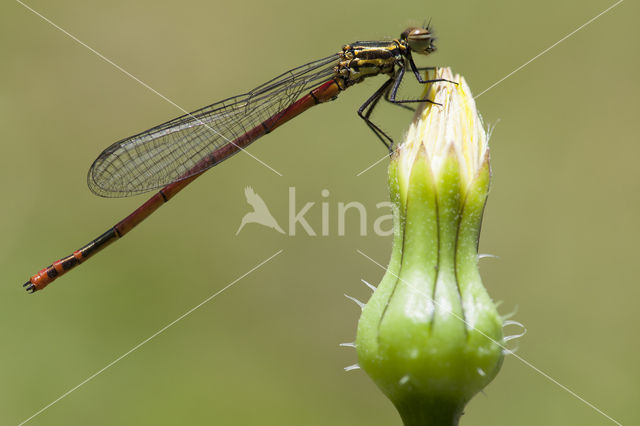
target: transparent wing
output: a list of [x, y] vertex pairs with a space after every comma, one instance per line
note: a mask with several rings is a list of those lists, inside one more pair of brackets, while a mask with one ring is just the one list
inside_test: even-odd
[[105, 149], [93, 163], [88, 174], [88, 185], [92, 192], [102, 197], [124, 197], [146, 192], [199, 173], [214, 165], [200, 162], [204, 157], [226, 145], [280, 111], [286, 108], [321, 82], [327, 80], [333, 73], [339, 55], [335, 54], [288, 71], [245, 94], [226, 99], [172, 120], [148, 130], [117, 142]]

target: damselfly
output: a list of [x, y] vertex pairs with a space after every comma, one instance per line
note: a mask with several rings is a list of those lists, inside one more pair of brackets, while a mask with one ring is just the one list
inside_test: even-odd
[[107, 231], [86, 245], [35, 274], [23, 285], [29, 293], [40, 290], [59, 277], [123, 236], [205, 171], [230, 157], [261, 137], [315, 105], [336, 99], [340, 92], [372, 76], [383, 74], [389, 77], [358, 109], [358, 114], [390, 151], [393, 140], [369, 119], [372, 112], [381, 98], [395, 104], [422, 102], [422, 99], [399, 100], [395, 97], [408, 67], [420, 83], [429, 83], [443, 80], [423, 80], [411, 54], [427, 55], [435, 51], [434, 38], [429, 26], [425, 28], [407, 28], [398, 39], [387, 41], [361, 41], [345, 45], [340, 52], [290, 70], [244, 94], [226, 99], [112, 144], [95, 160], [88, 174], [88, 185], [92, 192], [102, 197], [124, 197], [163, 188], [133, 212]]

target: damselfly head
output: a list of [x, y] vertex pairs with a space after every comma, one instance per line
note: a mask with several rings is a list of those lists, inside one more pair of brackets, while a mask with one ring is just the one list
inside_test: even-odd
[[434, 44], [435, 38], [428, 28], [409, 28], [401, 34], [401, 39], [406, 41], [410, 49], [415, 52], [421, 54], [429, 54], [436, 50], [436, 48]]

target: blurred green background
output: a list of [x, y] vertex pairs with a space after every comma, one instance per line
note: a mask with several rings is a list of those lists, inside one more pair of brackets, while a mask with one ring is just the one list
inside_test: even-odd
[[[283, 174], [281, 178], [249, 157], [241, 154], [202, 177], [126, 238], [42, 292], [28, 297], [19, 286], [33, 273], [100, 234], [147, 198], [100, 199], [86, 189], [86, 171], [97, 155], [111, 143], [182, 113], [17, 3], [9, 1], [0, 5], [0, 125], [2, 130], [0, 179], [4, 185], [0, 220], [2, 284], [0, 288], [0, 425], [18, 424], [282, 248], [278, 256], [29, 422], [34, 425], [329, 425], [400, 425], [396, 411], [362, 371], [344, 372], [342, 368], [356, 362], [355, 351], [337, 345], [354, 339], [359, 310], [343, 293], [367, 300], [369, 292], [359, 279], [377, 283], [384, 271], [355, 251], [359, 250], [386, 265], [392, 240], [371, 233], [377, 203], [387, 200], [386, 160], [359, 177], [355, 176], [385, 154], [383, 147], [355, 114], [357, 107], [384, 80], [380, 77], [349, 90], [336, 102], [312, 110], [250, 147], [251, 153]], [[626, 1], [476, 100], [487, 124], [497, 124], [491, 142], [494, 182], [486, 212], [480, 251], [500, 256], [480, 263], [486, 287], [504, 314], [517, 309], [514, 318], [527, 326], [528, 334], [517, 342], [518, 354], [623, 424], [640, 424], [638, 342], [640, 175], [638, 52], [637, 3]], [[406, 26], [431, 18], [438, 37], [438, 52], [420, 64], [447, 65], [463, 75], [477, 94], [614, 3], [609, 1], [466, 2], [388, 1], [258, 2], [59, 1], [32, 0], [29, 5], [189, 111], [247, 90], [290, 68], [332, 53], [350, 41], [397, 37]], [[468, 406], [461, 425], [604, 425], [613, 423], [515, 358], [509, 356], [496, 380]], [[308, 236], [300, 227], [295, 238], [252, 224], [235, 236], [241, 217], [250, 210], [242, 192], [247, 185], [259, 192], [283, 227], [287, 226], [289, 186], [296, 187], [298, 206], [315, 201], [306, 219], [319, 231], [322, 201], [330, 203], [330, 236]], [[337, 236], [337, 203], [361, 201], [369, 210], [368, 236], [361, 236], [355, 219], [348, 223], [346, 236]], [[381, 105], [375, 119], [399, 140], [412, 115], [399, 108]], [[408, 84], [403, 93], [411, 97], [418, 89]]]

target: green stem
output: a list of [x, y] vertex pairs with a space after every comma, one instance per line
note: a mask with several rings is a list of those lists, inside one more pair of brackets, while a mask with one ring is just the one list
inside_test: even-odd
[[433, 398], [429, 400], [421, 399], [420, 400], [408, 399], [396, 405], [397, 408], [402, 418], [404, 426], [458, 426], [460, 418], [463, 413], [464, 404], [460, 405], [458, 402]]

